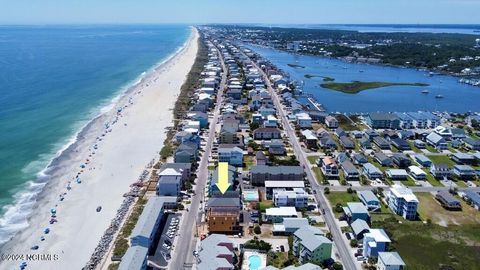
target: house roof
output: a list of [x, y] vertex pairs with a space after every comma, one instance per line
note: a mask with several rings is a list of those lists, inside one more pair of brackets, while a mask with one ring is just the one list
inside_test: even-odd
[[253, 173], [260, 173], [276, 175], [281, 174], [303, 174], [304, 172], [302, 167], [300, 166], [274, 166], [260, 165], [256, 165], [251, 167], [250, 172]]
[[371, 190], [365, 190], [363, 191], [357, 191], [357, 196], [361, 199], [362, 199], [368, 202], [372, 201], [376, 201], [379, 202], [379, 200]]
[[353, 174], [358, 173], [358, 171], [356, 167], [348, 160], [347, 160], [343, 162], [342, 161], [341, 165], [344, 170], [348, 173], [352, 173]]
[[240, 198], [236, 197], [213, 197], [208, 200], [208, 208], [215, 207], [240, 207]]
[[468, 198], [473, 201], [476, 205], [480, 205], [480, 194], [477, 192], [469, 190], [466, 190], [465, 193]]
[[441, 136], [438, 134], [434, 132], [432, 132], [425, 138], [435, 144], [437, 144], [445, 141], [445, 139]]
[[425, 172], [420, 168], [417, 166], [409, 166], [408, 168], [410, 172], [411, 172], [416, 175], [426, 175], [426, 172]]
[[127, 251], [124, 256], [123, 256], [120, 264], [118, 270], [122, 270], [141, 269], [146, 258], [148, 253], [148, 247], [138, 246], [139, 245], [135, 246], [129, 247]]
[[357, 235], [364, 231], [369, 231], [370, 229], [370, 228], [366, 221], [365, 221], [361, 219], [357, 219], [349, 225], [351, 226], [351, 227], [355, 235]]
[[348, 212], [349, 210], [351, 214], [368, 214], [368, 210], [364, 205], [363, 203], [359, 202], [348, 202], [347, 204]]
[[460, 203], [458, 199], [456, 199], [453, 195], [448, 192], [443, 190], [444, 191], [438, 191], [436, 195], [444, 199], [448, 204], [459, 203]]
[[391, 242], [391, 240], [383, 229], [370, 229], [369, 233], [365, 234], [367, 235], [375, 240], [375, 242], [382, 242], [387, 243]]
[[413, 194], [412, 190], [402, 185], [395, 184], [390, 188], [390, 192], [391, 192], [398, 198], [403, 198], [405, 201], [410, 202], [418, 202], [418, 200], [414, 193]]
[[161, 197], [153, 197], [148, 200], [131, 234], [131, 237], [135, 237], [139, 236], [143, 237], [150, 238], [151, 235], [159, 217], [164, 205], [165, 199]]
[[268, 188], [303, 188], [305, 185], [303, 181], [265, 181], [265, 187]]
[[313, 251], [317, 248], [323, 244], [330, 244], [332, 243], [329, 239], [325, 237], [323, 231], [322, 231], [318, 228], [309, 225], [300, 228], [293, 234], [301, 240], [301, 244], [307, 249], [311, 251]]
[[373, 174], [373, 173], [382, 174], [382, 173], [377, 167], [370, 163], [366, 163], [362, 165], [364, 166], [362, 167], [366, 170], [367, 170], [368, 173]]
[[383, 262], [384, 265], [395, 266], [403, 266], [407, 265], [405, 263], [397, 252], [378, 252], [378, 260]]
[[297, 216], [297, 213], [295, 207], [278, 207], [274, 208], [270, 208], [266, 209], [266, 215], [269, 216]]
[[284, 218], [283, 220], [283, 224], [285, 228], [299, 228], [305, 226], [309, 224], [308, 219], [304, 218]]

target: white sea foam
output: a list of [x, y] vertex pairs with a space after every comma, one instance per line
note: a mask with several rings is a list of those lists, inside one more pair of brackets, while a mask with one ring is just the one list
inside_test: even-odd
[[2, 208], [4, 214], [0, 218], [0, 246], [12, 238], [15, 233], [28, 227], [28, 217], [32, 214], [34, 206], [40, 194], [50, 178], [49, 172], [54, 168], [54, 161], [59, 158], [73, 145], [78, 142], [79, 136], [93, 121], [111, 111], [115, 108], [116, 104], [136, 86], [142, 83], [152, 73], [166, 64], [185, 48], [188, 43], [189, 37], [185, 43], [181, 45], [178, 49], [154, 65], [148, 70], [143, 72], [136, 78], [119, 89], [113, 98], [91, 111], [90, 116], [90, 120], [83, 120], [74, 125], [74, 130], [79, 130], [66, 140], [62, 140], [54, 149], [59, 149], [53, 153], [41, 155], [37, 160], [33, 161], [23, 168], [22, 172], [28, 174], [36, 174], [36, 180], [25, 183], [14, 196], [14, 200], [12, 204], [6, 205]]

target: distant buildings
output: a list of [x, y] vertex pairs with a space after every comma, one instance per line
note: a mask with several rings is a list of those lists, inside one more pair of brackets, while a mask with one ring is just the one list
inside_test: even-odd
[[387, 199], [389, 208], [395, 213], [409, 220], [415, 220], [417, 216], [417, 208], [419, 202], [417, 198], [410, 189], [404, 186], [400, 185], [393, 185], [390, 190], [387, 194]]
[[400, 121], [399, 117], [395, 114], [391, 113], [375, 112], [371, 113], [369, 113], [366, 118], [366, 122], [371, 128], [376, 129], [399, 129], [400, 127]]

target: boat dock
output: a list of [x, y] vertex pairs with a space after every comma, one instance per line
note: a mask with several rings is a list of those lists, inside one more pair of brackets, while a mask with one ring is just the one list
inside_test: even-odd
[[305, 96], [310, 103], [319, 111], [321, 112], [325, 112], [326, 111], [322, 104], [317, 101], [315, 97], [311, 94], [306, 94]]

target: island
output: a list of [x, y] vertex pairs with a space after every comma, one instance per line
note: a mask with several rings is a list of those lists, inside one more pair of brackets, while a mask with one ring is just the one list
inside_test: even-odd
[[306, 67], [301, 65], [295, 64], [286, 64], [290, 67], [295, 68], [304, 68]]
[[327, 82], [331, 82], [335, 80], [335, 79], [331, 77], [318, 75], [312, 74], [305, 74], [304, 77], [308, 79], [311, 79], [316, 77], [323, 78], [323, 81]]
[[429, 86], [429, 84], [421, 83], [402, 83], [380, 82], [371, 82], [353, 81], [348, 83], [343, 83], [333, 82], [320, 84], [321, 87], [342, 92], [351, 94], [355, 94], [365, 90], [373, 89], [392, 86], [405, 86], [424, 87]]

